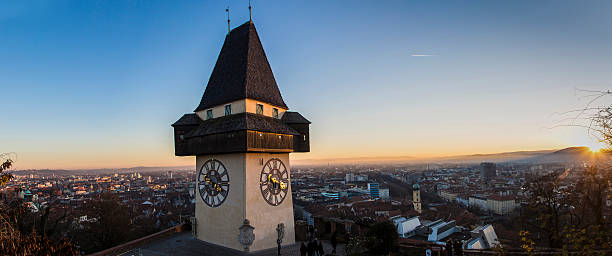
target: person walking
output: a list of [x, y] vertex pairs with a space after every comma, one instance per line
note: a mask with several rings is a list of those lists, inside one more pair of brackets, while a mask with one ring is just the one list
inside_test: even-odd
[[313, 237], [314, 229], [310, 224], [307, 228], [307, 238], [306, 240], [310, 242]]
[[321, 241], [319, 241], [318, 244], [317, 248], [318, 250], [319, 256], [324, 256], [325, 254], [325, 252]]
[[318, 240], [315, 238], [312, 242], [311, 246], [312, 246], [313, 249], [312, 249], [314, 253], [312, 253], [316, 256], [319, 256], [318, 244]]
[[452, 238], [448, 240], [447, 239], [445, 247], [446, 251], [446, 255], [449, 256], [453, 256], [453, 240]]
[[330, 239], [330, 240], [332, 247], [332, 255], [335, 255], [336, 254], [337, 240], [337, 231], [334, 231]]
[[315, 256], [316, 250], [316, 246], [314, 240], [312, 240], [308, 242], [307, 247], [308, 255], [311, 256]]
[[307, 256], [307, 248], [304, 242], [302, 242], [300, 248], [300, 256]]
[[453, 250], [456, 256], [463, 256], [463, 253], [462, 242], [458, 240], [456, 240], [453, 245]]

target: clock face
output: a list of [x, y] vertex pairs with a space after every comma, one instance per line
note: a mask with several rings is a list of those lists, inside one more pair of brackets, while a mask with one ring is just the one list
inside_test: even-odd
[[261, 172], [260, 179], [260, 189], [263, 197], [265, 201], [271, 205], [276, 206], [280, 205], [283, 201], [287, 195], [289, 186], [289, 173], [284, 164], [281, 160], [277, 158], [273, 158], [268, 161], [264, 166]]
[[202, 166], [198, 174], [198, 178], [197, 180], [199, 192], [202, 199], [207, 206], [216, 207], [222, 204], [228, 196], [230, 182], [228, 172], [224, 165], [219, 160], [212, 159], [205, 162]]

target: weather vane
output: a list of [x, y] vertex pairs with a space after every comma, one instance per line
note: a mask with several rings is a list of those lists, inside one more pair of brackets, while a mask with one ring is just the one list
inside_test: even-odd
[[251, 4], [251, 0], [249, 0], [249, 7], [248, 5], [249, 13], [249, 21], [252, 21], [251, 11], [252, 7]]
[[231, 30], [230, 29], [230, 24], [229, 11], [229, 3], [226, 9], [227, 16], [228, 30], [228, 35]]

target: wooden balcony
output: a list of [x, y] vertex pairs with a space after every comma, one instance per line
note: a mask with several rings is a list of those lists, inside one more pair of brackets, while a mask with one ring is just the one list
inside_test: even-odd
[[251, 131], [247, 131], [247, 152], [293, 152], [293, 135], [280, 134], [274, 133]]
[[175, 154], [178, 156], [185, 156], [211, 154], [236, 153], [243, 152], [260, 152], [283, 153], [289, 153], [294, 151], [293, 146], [294, 139], [292, 135], [253, 131], [239, 131], [208, 135], [186, 139], [181, 139], [180, 131], [175, 131]]

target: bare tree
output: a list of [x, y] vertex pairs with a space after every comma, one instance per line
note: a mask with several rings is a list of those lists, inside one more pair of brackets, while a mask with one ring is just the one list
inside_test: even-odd
[[587, 99], [588, 101], [583, 108], [576, 109], [559, 113], [555, 113], [563, 117], [551, 128], [562, 127], [574, 127], [585, 128], [589, 137], [594, 138], [608, 149], [612, 149], [612, 103], [603, 101], [612, 95], [612, 91], [589, 90], [581, 89], [576, 89], [577, 96], [582, 99]]
[[[577, 89], [578, 93], [589, 100], [584, 108], [568, 111], [560, 114], [571, 116], [560, 121], [569, 123], [556, 126], [571, 126], [585, 128], [588, 136], [596, 139], [606, 149], [601, 153], [600, 161], [594, 162], [580, 174], [581, 176], [574, 182], [563, 181], [563, 175], [559, 176], [554, 174], [539, 177], [527, 183], [525, 187], [529, 195], [529, 205], [525, 210], [524, 216], [528, 225], [529, 232], [523, 232], [525, 239], [537, 239], [539, 235], [545, 236], [549, 247], [557, 248], [580, 255], [607, 255], [612, 248], [612, 224], [610, 220], [610, 207], [605, 204], [610, 196], [610, 184], [612, 184], [612, 167], [609, 160], [612, 153], [612, 103], [603, 102], [607, 97], [612, 96], [612, 91], [601, 91]], [[533, 237], [527, 238], [528, 234]]]
[[[78, 255], [78, 249], [69, 241], [64, 239], [56, 240], [51, 240], [44, 234], [41, 235], [36, 232], [36, 227], [29, 229], [25, 228], [23, 224], [23, 219], [26, 215], [28, 210], [22, 202], [18, 200], [10, 201], [4, 198], [0, 202], [0, 254], [5, 255]], [[11, 180], [15, 177], [9, 173], [5, 172], [11, 168], [14, 162], [10, 157], [10, 154], [0, 154], [0, 184], [2, 188]]]
[[569, 211], [568, 203], [571, 199], [567, 189], [562, 187], [555, 173], [538, 177], [530, 181], [525, 185], [525, 189], [529, 195], [528, 205], [523, 215], [528, 217], [526, 223], [530, 224], [529, 228], [532, 234], [543, 234], [547, 241], [548, 247], [555, 248], [561, 248], [563, 239], [562, 231], [565, 224], [566, 215]]

